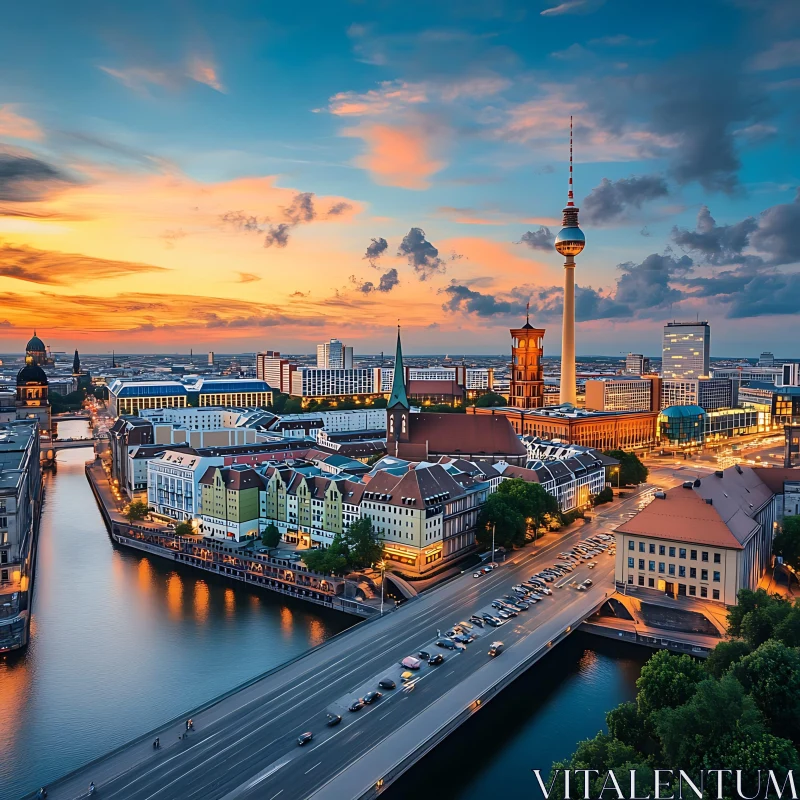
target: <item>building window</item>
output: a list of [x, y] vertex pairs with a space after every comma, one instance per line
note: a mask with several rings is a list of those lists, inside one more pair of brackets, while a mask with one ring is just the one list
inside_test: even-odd
[[645, 553], [645, 543], [643, 542], [639, 542], [639, 552]]
[[640, 570], [644, 570], [645, 568], [645, 563], [644, 559], [639, 559], [639, 568]]
[[670, 563], [668, 566], [668, 573], [671, 577], [675, 575], [675, 565]]
[[679, 577], [685, 578], [686, 569], [685, 566], [680, 565], [682, 566], [679, 566]]
[[697, 559], [697, 550], [691, 550], [690, 553], [690, 560], [692, 560], [696, 561]]
[[648, 584], [649, 588], [654, 588], [655, 584], [655, 582], [654, 578], [648, 578]]
[[670, 558], [674, 558], [676, 549], [675, 547], [670, 547], [669, 550], [669, 556]]
[[717, 589], [713, 589], [712, 592], [712, 597], [715, 601], [720, 599], [720, 591]]
[[631, 574], [630, 573], [627, 577], [627, 583], [629, 584], [633, 584], [633, 575]]
[[701, 572], [701, 580], [703, 581], [707, 581], [708, 579], [708, 570], [706, 569], [702, 569]]
[[639, 575], [638, 578], [638, 585], [640, 586], [644, 586], [644, 575]]
[[649, 561], [648, 564], [648, 571], [652, 572], [655, 571], [655, 561]]
[[719, 553], [714, 553], [714, 557], [713, 560], [715, 564], [720, 564], [721, 562], [721, 554]]
[[689, 591], [689, 595], [692, 596], [696, 596], [696, 588], [693, 584], [688, 587]]
[[659, 562], [658, 567], [658, 572], [662, 574], [665, 572], [665, 563], [663, 562]]
[[703, 598], [707, 598], [708, 595], [707, 588], [708, 587], [702, 586], [700, 588], [700, 596]]
[[709, 561], [709, 556], [708, 551], [702, 551], [701, 555], [701, 559], [704, 563]]
[[635, 544], [633, 540], [629, 540], [628, 543], [628, 548], [631, 552], [632, 551], [635, 549]]
[[634, 559], [633, 557], [629, 557], [628, 560], [628, 567], [632, 569], [634, 566]]
[[718, 571], [714, 571], [713, 574], [713, 581], [716, 582], [720, 582], [720, 572]]
[[680, 548], [679, 551], [679, 558], [684, 559], [686, 558], [686, 549], [684, 548]]
[[650, 545], [649, 543], [649, 553], [651, 554], [655, 554], [656, 550], [655, 549], [655, 545], [651, 543]]
[[666, 550], [665, 546], [661, 545], [659, 547], [659, 555], [661, 555], [662, 556], [666, 554]]
[[696, 579], [696, 576], [697, 572], [696, 568], [690, 568], [690, 578], [695, 579]]

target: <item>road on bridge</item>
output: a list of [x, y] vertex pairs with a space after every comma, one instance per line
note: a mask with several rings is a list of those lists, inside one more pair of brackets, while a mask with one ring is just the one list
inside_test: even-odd
[[[600, 511], [593, 520], [544, 545], [523, 550], [484, 578], [473, 578], [471, 572], [421, 596], [383, 618], [361, 624], [193, 716], [195, 729], [182, 739], [183, 722], [175, 722], [83, 768], [50, 787], [51, 800], [72, 800], [85, 795], [90, 781], [95, 781], [99, 800], [232, 800], [239, 797], [279, 800], [307, 798], [331, 782], [356, 761], [358, 770], [369, 769], [369, 753], [392, 733], [448, 696], [449, 691], [492, 661], [487, 654], [490, 642], [502, 639], [508, 651], [524, 640], [529, 645], [539, 635], [545, 645], [563, 620], [563, 627], [613, 589], [614, 558], [603, 552], [592, 570], [584, 563], [564, 580], [549, 585], [553, 594], [499, 628], [474, 629], [480, 636], [462, 652], [450, 652], [433, 646], [439, 630], [443, 632], [476, 612], [491, 611], [492, 600], [510, 592], [512, 586], [557, 560], [558, 554], [587, 536], [610, 531], [636, 509], [642, 498], [632, 491], [631, 496]], [[415, 678], [413, 691], [404, 691], [399, 680], [400, 660], [421, 650], [443, 653], [446, 662], [436, 667], [424, 664]], [[374, 689], [384, 675], [397, 680], [398, 688], [355, 713], [346, 709], [353, 700]], [[663, 486], [675, 485], [686, 473], [659, 468], [656, 482]], [[596, 584], [584, 593], [564, 584], [591, 577]], [[326, 727], [326, 712], [343, 716], [337, 727]], [[296, 737], [306, 731], [314, 732], [313, 740], [301, 748]], [[165, 676], [165, 680], [192, 680], [192, 675]], [[151, 741], [159, 735], [162, 749], [154, 752]]]

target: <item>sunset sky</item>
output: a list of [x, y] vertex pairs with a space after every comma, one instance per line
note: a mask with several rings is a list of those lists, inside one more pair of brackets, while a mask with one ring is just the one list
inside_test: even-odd
[[559, 353], [562, 262], [551, 246], [566, 198], [569, 116], [575, 116], [575, 190], [587, 243], [577, 267], [577, 354], [660, 353], [661, 326], [668, 319], [710, 319], [713, 356], [756, 356], [763, 349], [798, 357], [800, 294], [800, 3], [795, 0], [503, 0], [306, 2], [302, 3], [83, 0], [79, 2], [6, 5], [0, 59], [0, 352], [21, 352], [34, 327], [52, 349], [94, 352], [254, 351], [310, 352], [318, 341], [337, 336], [364, 353], [391, 349], [393, 328], [400, 319], [408, 353], [496, 353], [508, 350], [508, 327], [519, 323], [530, 300], [532, 322], [547, 328], [545, 354]]

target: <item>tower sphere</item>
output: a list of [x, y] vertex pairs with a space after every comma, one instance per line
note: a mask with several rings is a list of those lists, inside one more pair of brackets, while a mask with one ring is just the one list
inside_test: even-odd
[[564, 256], [575, 256], [581, 253], [585, 246], [585, 237], [581, 229], [577, 227], [565, 227], [560, 230], [555, 239], [554, 246], [558, 253]]

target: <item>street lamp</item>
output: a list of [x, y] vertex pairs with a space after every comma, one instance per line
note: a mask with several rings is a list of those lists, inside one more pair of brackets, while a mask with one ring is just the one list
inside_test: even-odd
[[378, 565], [381, 570], [381, 604], [380, 615], [383, 616], [384, 604], [384, 584], [385, 568], [386, 566], [384, 558], [383, 560], [382, 558]]
[[492, 546], [491, 563], [494, 564], [495, 562], [495, 535], [496, 523], [492, 523]]

